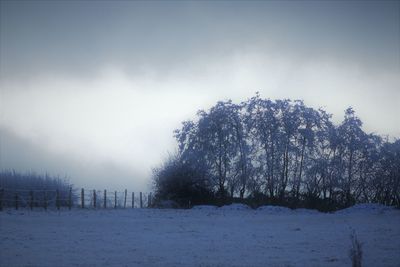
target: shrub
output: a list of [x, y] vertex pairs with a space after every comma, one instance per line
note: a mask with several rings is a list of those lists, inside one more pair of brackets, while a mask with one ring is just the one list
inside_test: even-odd
[[179, 156], [174, 155], [169, 157], [165, 163], [161, 167], [153, 169], [153, 181], [155, 189], [155, 197], [156, 203], [165, 200], [172, 200], [179, 204], [180, 207], [190, 208], [193, 205], [211, 203], [213, 199], [213, 194], [203, 171], [195, 168], [190, 164], [182, 161]]

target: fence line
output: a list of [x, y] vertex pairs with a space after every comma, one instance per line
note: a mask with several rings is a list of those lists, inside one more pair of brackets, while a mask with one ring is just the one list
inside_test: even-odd
[[73, 208], [92, 209], [143, 208], [147, 208], [152, 207], [153, 197], [151, 192], [147, 193], [140, 192], [138, 197], [133, 190], [129, 194], [127, 188], [123, 191], [91, 190], [80, 189], [80, 194], [78, 189], [60, 190], [59, 189], [51, 190], [46, 189], [42, 190], [29, 190], [25, 189], [21, 190], [13, 190], [4, 188], [0, 188], [0, 209], [13, 207], [17, 210], [22, 207], [31, 209], [38, 208], [43, 208], [46, 210], [51, 207], [55, 207], [59, 210], [66, 207], [70, 210]]

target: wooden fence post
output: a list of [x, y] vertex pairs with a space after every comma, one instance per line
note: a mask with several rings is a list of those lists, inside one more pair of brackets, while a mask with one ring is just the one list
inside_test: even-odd
[[93, 207], [96, 208], [96, 190], [93, 190]]
[[84, 195], [84, 188], [82, 188], [81, 191], [81, 208], [84, 208], [85, 204]]
[[132, 208], [134, 208], [134, 192], [132, 192]]
[[30, 194], [30, 209], [33, 210], [34, 199], [33, 192], [31, 189]]
[[115, 191], [114, 202], [114, 208], [118, 207], [117, 206], [117, 191]]
[[143, 203], [142, 196], [142, 192], [140, 192], [140, 208], [143, 208]]
[[151, 206], [151, 191], [148, 196], [148, 208], [152, 207]]
[[17, 211], [18, 209], [19, 205], [18, 201], [19, 203], [18, 198], [18, 194], [16, 191], [15, 196], [15, 207]]
[[71, 186], [69, 190], [68, 205], [70, 211], [72, 207], [72, 187]]
[[107, 206], [106, 202], [107, 204], [107, 194], [105, 189], [104, 191], [104, 201], [103, 206], [106, 210], [106, 204]]
[[124, 210], [126, 207], [127, 193], [127, 189], [125, 189], [125, 193], [124, 202]]
[[60, 210], [60, 196], [58, 188], [56, 191], [56, 202], [57, 210]]
[[44, 194], [44, 209], [47, 210], [47, 193], [45, 189]]
[[0, 211], [4, 210], [3, 209], [3, 202], [4, 190], [2, 187], [0, 190]]

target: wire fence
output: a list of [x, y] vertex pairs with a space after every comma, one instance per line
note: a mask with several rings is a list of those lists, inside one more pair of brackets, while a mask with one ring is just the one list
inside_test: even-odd
[[46, 210], [50, 208], [63, 209], [67, 208], [71, 210], [73, 208], [97, 209], [138, 208], [149, 208], [152, 206], [153, 196], [151, 192], [147, 193], [130, 191], [126, 190], [122, 191], [94, 190], [78, 189], [69, 188], [69, 190], [11, 190], [4, 188], [0, 188], [0, 210], [7, 208], [14, 208], [18, 210], [20, 208], [28, 208], [32, 209], [41, 208]]

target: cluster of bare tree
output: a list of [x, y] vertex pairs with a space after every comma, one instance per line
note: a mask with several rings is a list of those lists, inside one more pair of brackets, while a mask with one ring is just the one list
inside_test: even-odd
[[[0, 172], [0, 196], [1, 206], [14, 206], [16, 196], [18, 197], [21, 206], [28, 206], [31, 198], [34, 196], [35, 200], [34, 206], [43, 206], [43, 201], [49, 201], [56, 198], [57, 190], [61, 202], [61, 206], [67, 206], [68, 204], [69, 193], [72, 187], [72, 186], [67, 179], [62, 179], [59, 177], [54, 177], [47, 174], [41, 175], [34, 173], [26, 173], [24, 174], [13, 171], [4, 170]], [[73, 198], [75, 198], [75, 194], [73, 194]]]
[[400, 205], [400, 140], [390, 142], [377, 135], [365, 133], [361, 128], [362, 123], [351, 107], [346, 110], [343, 122], [339, 125], [333, 125], [330, 114], [321, 109], [317, 110], [306, 106], [303, 101], [279, 100], [274, 101], [262, 98], [257, 94], [252, 98], [240, 104], [235, 104], [230, 101], [219, 102], [208, 111], [199, 111], [196, 120], [183, 122], [182, 128], [174, 132], [179, 145], [179, 152], [159, 168], [154, 170], [154, 178], [156, 191], [159, 198], [188, 199], [196, 204], [206, 202], [203, 197], [191, 198], [191, 194], [200, 195], [205, 192], [214, 196], [214, 200], [223, 200], [242, 199], [261, 204], [272, 203], [295, 207], [302, 206], [330, 210], [349, 206], [357, 202], [377, 202], [389, 205]]

